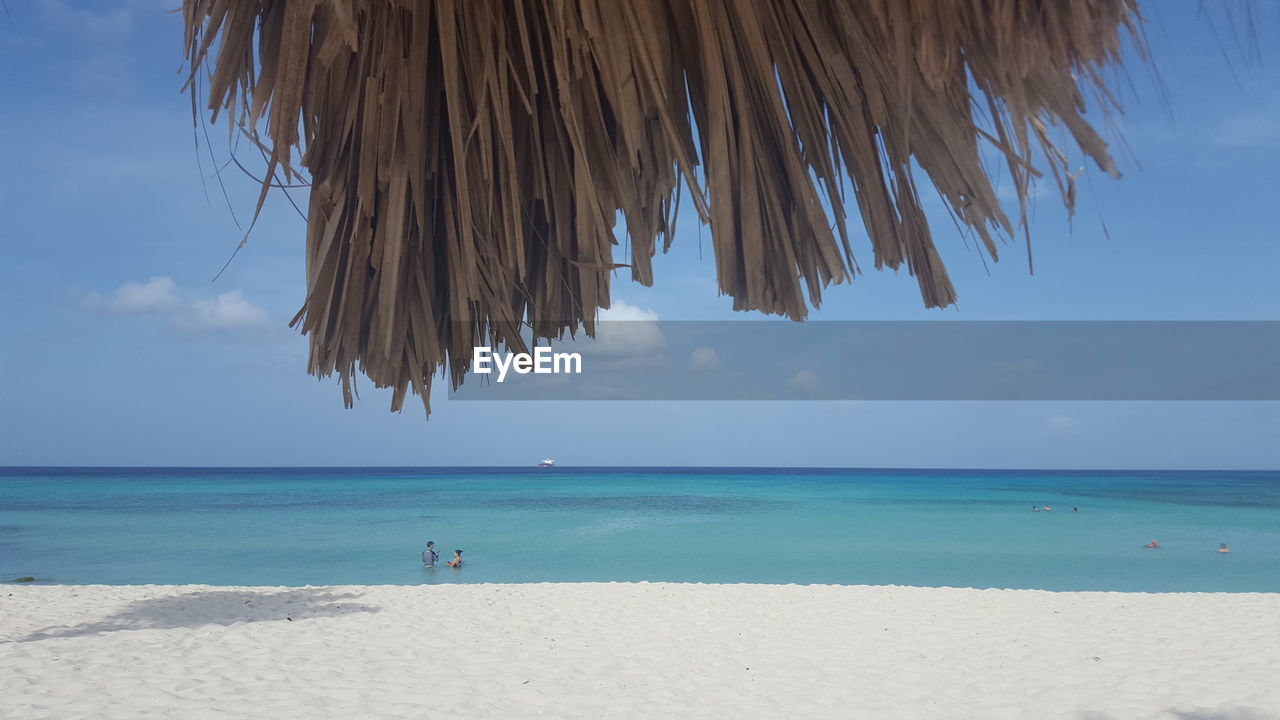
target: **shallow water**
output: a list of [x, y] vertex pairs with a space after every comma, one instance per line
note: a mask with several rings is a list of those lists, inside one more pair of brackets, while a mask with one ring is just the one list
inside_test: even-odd
[[[449, 582], [640, 581], [881, 584], [1132, 591], [1280, 591], [1280, 472], [1103, 472], [584, 468], [94, 469], [0, 468], [0, 580], [26, 575], [57, 583], [202, 583], [224, 585], [402, 584]], [[427, 539], [434, 539], [445, 560], [455, 547], [465, 549], [466, 568], [423, 569], [418, 558]], [[1052, 512], [1031, 512], [1032, 504], [1050, 504]], [[1226, 556], [1215, 551], [1223, 541], [1233, 549]], [[1162, 549], [1141, 547], [1157, 537]]]

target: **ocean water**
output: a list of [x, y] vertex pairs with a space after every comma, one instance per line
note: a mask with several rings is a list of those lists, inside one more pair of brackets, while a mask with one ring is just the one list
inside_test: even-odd
[[[0, 580], [29, 575], [48, 583], [200, 583], [227, 585], [411, 584], [457, 582], [623, 581], [887, 584], [1076, 590], [1280, 592], [1280, 472], [1097, 472], [586, 468], [162, 469], [147, 468], [69, 469], [0, 468]], [[419, 553], [430, 538], [446, 558], [462, 547], [467, 563], [462, 570], [422, 568]], [[1031, 512], [1032, 504], [1053, 506], [1052, 512]], [[1154, 538], [1163, 546], [1156, 551], [1141, 547]], [[1233, 552], [1216, 552], [1225, 541]]]

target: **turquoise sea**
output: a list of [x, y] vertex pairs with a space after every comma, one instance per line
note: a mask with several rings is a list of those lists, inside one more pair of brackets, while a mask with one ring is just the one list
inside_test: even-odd
[[[1092, 472], [683, 468], [0, 468], [0, 580], [29, 575], [48, 583], [200, 583], [228, 585], [410, 584], [452, 582], [635, 581], [874, 584], [1129, 591], [1280, 591], [1280, 472]], [[423, 569], [419, 553], [430, 538], [447, 559], [455, 548], [464, 548], [465, 568]], [[1141, 547], [1154, 538], [1163, 546], [1155, 551]], [[1032, 505], [1051, 505], [1051, 512], [1031, 512]], [[1230, 554], [1217, 553], [1218, 543], [1228, 543]]]

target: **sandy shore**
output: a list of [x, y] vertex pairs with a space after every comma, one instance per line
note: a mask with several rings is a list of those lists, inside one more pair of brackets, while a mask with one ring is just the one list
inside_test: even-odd
[[263, 588], [188, 586], [4, 586], [0, 591], [0, 716], [28, 718], [244, 717], [361, 718], [687, 717], [692, 718], [1019, 718], [1255, 720], [1280, 717], [1280, 594], [1137, 594], [840, 586], [701, 585], [641, 583]]

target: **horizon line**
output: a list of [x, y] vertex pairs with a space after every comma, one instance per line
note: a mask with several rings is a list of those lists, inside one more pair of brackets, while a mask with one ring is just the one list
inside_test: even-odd
[[1039, 467], [955, 467], [933, 466], [819, 466], [793, 465], [556, 465], [548, 468], [531, 465], [0, 465], [0, 471], [17, 470], [125, 470], [136, 469], [159, 470], [408, 470], [422, 469], [443, 470], [475, 470], [479, 469], [528, 470], [546, 472], [558, 470], [772, 470], [873, 471], [925, 471], [1066, 472], [1080, 473], [1089, 472], [1122, 473], [1147, 472], [1236, 472], [1269, 473], [1280, 472], [1280, 468], [1165, 468]]

